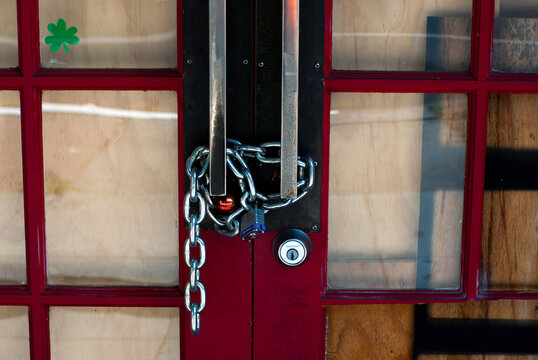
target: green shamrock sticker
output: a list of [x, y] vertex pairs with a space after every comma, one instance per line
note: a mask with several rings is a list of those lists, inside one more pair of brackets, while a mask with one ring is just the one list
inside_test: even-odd
[[56, 25], [53, 23], [48, 24], [47, 28], [52, 35], [45, 38], [45, 43], [49, 45], [51, 52], [55, 52], [59, 50], [62, 45], [67, 54], [70, 50], [67, 44], [74, 45], [78, 44], [81, 40], [75, 35], [79, 29], [73, 26], [66, 29], [66, 23], [64, 19], [59, 18]]

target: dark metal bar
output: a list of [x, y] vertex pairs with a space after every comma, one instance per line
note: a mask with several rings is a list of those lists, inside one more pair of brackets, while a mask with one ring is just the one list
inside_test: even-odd
[[283, 0], [282, 7], [282, 80], [281, 105], [281, 167], [280, 194], [281, 198], [297, 198], [297, 192], [298, 119], [299, 64], [299, 0]]
[[210, 152], [209, 157], [210, 191], [211, 195], [226, 195], [226, 0], [209, 0], [209, 99], [210, 125], [209, 146]]

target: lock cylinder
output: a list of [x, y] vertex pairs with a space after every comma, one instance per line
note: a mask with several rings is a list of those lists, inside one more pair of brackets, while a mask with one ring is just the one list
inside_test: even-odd
[[312, 250], [312, 243], [307, 234], [300, 230], [296, 229], [286, 229], [278, 234], [273, 241], [273, 253], [276, 259], [284, 265], [292, 267], [299, 266], [307, 260]]

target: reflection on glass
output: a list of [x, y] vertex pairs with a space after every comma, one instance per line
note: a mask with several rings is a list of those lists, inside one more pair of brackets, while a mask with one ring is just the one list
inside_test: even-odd
[[43, 142], [45, 177], [45, 201], [48, 283], [59, 285], [153, 285], [178, 286], [178, 175], [177, 96], [176, 92], [131, 92], [51, 91], [43, 93]]
[[394, 71], [469, 71], [472, 0], [455, 0], [449, 1], [427, 0], [368, 0], [364, 1], [350, 0], [333, 0], [333, 44], [332, 50], [333, 68], [339, 70]]
[[535, 0], [496, 0], [496, 16], [494, 24], [494, 29], [492, 69], [498, 72], [538, 72], [538, 2]]
[[[40, 32], [41, 66], [47, 68], [177, 68], [177, 21], [176, 0], [141, 1], [133, 0], [112, 1], [106, 0], [40, 0], [39, 13]], [[46, 37], [52, 35], [47, 27], [51, 23], [56, 24], [59, 18], [66, 20], [67, 28], [72, 26], [77, 28], [76, 36], [80, 38], [80, 43], [73, 45], [68, 53], [62, 48], [55, 52], [45, 42]]]
[[17, 0], [4, 0], [2, 3], [2, 7], [0, 13], [0, 68], [16, 68], [18, 65], [18, 49], [17, 26]]
[[29, 345], [29, 326], [28, 311], [26, 307], [2, 306], [0, 308], [0, 354], [11, 360], [30, 360]]
[[538, 193], [536, 181], [536, 164], [538, 160], [538, 94], [490, 94], [487, 133], [486, 178], [484, 198], [482, 244], [481, 286], [483, 290], [501, 290], [538, 291], [538, 226]]
[[333, 93], [331, 108], [330, 149], [328, 282], [331, 289], [459, 289], [467, 113], [467, 96], [458, 94], [391, 94]]
[[109, 308], [51, 307], [50, 315], [51, 360], [88, 360], [103, 359], [126, 360], [179, 360], [179, 348], [180, 344], [179, 331], [179, 309], [175, 308]]
[[26, 277], [25, 238], [22, 163], [20, 106], [19, 93], [14, 91], [0, 91], [0, 98], [0, 230], [0, 284], [26, 284]]

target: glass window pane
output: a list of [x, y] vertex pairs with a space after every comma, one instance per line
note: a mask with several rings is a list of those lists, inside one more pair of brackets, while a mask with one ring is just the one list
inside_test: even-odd
[[43, 131], [48, 283], [59, 285], [149, 285], [178, 286], [178, 177], [177, 94], [173, 92], [50, 91], [43, 93]]
[[482, 244], [481, 287], [485, 290], [505, 290], [538, 291], [538, 266], [536, 260], [538, 256], [538, 191], [536, 181], [536, 165], [538, 161], [538, 94], [490, 94], [487, 134], [486, 179], [484, 198]]
[[20, 97], [18, 92], [12, 91], [0, 91], [0, 216], [0, 284], [26, 284], [25, 230], [24, 221], [24, 210], [22, 164], [21, 131], [20, 106]]
[[[177, 68], [177, 41], [176, 0], [143, 1], [131, 0], [122, 1], [98, 0], [40, 0], [39, 13], [40, 20], [41, 66], [47, 68]], [[73, 27], [77, 30], [76, 34], [69, 33], [67, 37], [75, 35], [79, 40], [79, 44], [72, 36], [69, 44], [59, 48], [45, 42], [48, 37], [53, 35], [48, 28], [50, 23], [55, 31], [66, 31]], [[54, 29], [60, 18], [65, 24], [65, 28]]]
[[28, 311], [26, 307], [4, 306], [0, 306], [0, 353], [12, 360], [30, 360], [29, 343], [29, 324]]
[[427, 0], [414, 1], [402, 0], [333, 0], [333, 46], [332, 50], [333, 68], [339, 70], [396, 71], [469, 71], [472, 0], [455, 0], [449, 1]]
[[328, 279], [329, 287], [335, 289], [459, 289], [460, 274], [467, 111], [467, 95], [457, 94], [390, 94], [332, 93], [330, 130], [329, 227]]
[[50, 322], [51, 360], [93, 360], [98, 359], [131, 360], [179, 360], [179, 308], [98, 308], [52, 307], [50, 311]]
[[0, 68], [16, 68], [18, 65], [18, 48], [17, 25], [17, 0], [6, 0], [2, 2], [2, 11], [0, 11]]
[[538, 72], [538, 2], [535, 0], [496, 0], [497, 11], [494, 26], [493, 54], [492, 65], [493, 71], [502, 72]]

